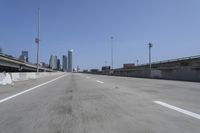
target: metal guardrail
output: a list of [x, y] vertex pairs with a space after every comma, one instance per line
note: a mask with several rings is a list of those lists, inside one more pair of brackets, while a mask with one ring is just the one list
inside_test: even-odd
[[[158, 64], [169, 63], [179, 61], [183, 61], [187, 60], [198, 59], [199, 58], [200, 60], [200, 55], [195, 55], [197, 56], [193, 56], [180, 58], [167, 60], [155, 62], [152, 63], [152, 65]], [[136, 66], [136, 67], [139, 66], [137, 67], [141, 66], [145, 66], [150, 64], [148, 63], [144, 63], [146, 64], [141, 64]]]

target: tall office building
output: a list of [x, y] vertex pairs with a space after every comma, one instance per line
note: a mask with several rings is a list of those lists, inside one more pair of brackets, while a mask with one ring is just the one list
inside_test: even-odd
[[72, 63], [72, 57], [73, 49], [69, 49], [71, 50], [68, 50], [68, 72], [72, 72], [73, 70], [72, 71], [72, 67], [73, 63], [72, 65], [73, 61]]
[[28, 51], [22, 51], [20, 56], [19, 59], [24, 61], [27, 62], [28, 62]]
[[60, 59], [57, 59], [57, 70], [60, 70]]
[[62, 64], [63, 71], [66, 72], [67, 70], [67, 56], [65, 55], [63, 55]]
[[0, 54], [4, 53], [3, 52], [2, 48], [0, 48]]
[[57, 69], [57, 56], [53, 55], [51, 55], [49, 63], [50, 68], [53, 69]]

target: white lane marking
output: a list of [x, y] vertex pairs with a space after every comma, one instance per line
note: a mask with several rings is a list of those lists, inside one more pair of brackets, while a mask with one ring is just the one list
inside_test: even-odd
[[85, 77], [88, 79], [90, 79], [90, 77]]
[[18, 93], [5, 98], [0, 100], [0, 104], [1, 103], [5, 102], [11, 99], [21, 95], [28, 92], [33, 90], [37, 88], [45, 85], [59, 79], [67, 75], [63, 75], [61, 76], [56, 78], [41, 84], [34, 87], [28, 89], [24, 91]]
[[176, 107], [172, 105], [159, 101], [155, 101], [153, 102], [163, 106], [174, 110], [184, 114], [188, 115], [197, 119], [200, 119], [200, 115], [186, 110], [182, 109], [178, 107]]
[[105, 82], [99, 81], [101, 80], [96, 80], [96, 82], [103, 84]]

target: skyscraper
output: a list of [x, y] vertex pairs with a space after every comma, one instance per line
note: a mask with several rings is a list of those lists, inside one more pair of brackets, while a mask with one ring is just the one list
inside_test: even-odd
[[67, 70], [67, 56], [65, 55], [63, 55], [62, 66], [64, 67], [62, 67], [64, 72], [68, 71]]
[[24, 61], [26, 62], [30, 61], [28, 59], [28, 51], [22, 51], [20, 56], [19, 59]]
[[60, 59], [57, 59], [57, 70], [60, 70]]
[[72, 57], [73, 49], [69, 49], [71, 50], [68, 50], [68, 72], [72, 72], [72, 67], [73, 63], [72, 65], [73, 61], [72, 63]]
[[0, 48], [0, 54], [4, 53], [3, 52], [2, 48]]
[[57, 56], [53, 55], [51, 55], [49, 63], [50, 68], [53, 69], [57, 69]]

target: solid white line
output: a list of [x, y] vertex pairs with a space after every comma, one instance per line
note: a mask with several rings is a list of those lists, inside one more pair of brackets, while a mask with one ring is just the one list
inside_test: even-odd
[[105, 82], [99, 81], [101, 80], [96, 80], [96, 82], [103, 83]]
[[37, 88], [45, 85], [59, 79], [67, 75], [63, 75], [61, 76], [56, 78], [41, 84], [26, 90], [18, 93], [10, 96], [6, 98], [0, 100], [0, 104], [1, 103], [5, 102], [11, 99], [21, 95], [28, 92], [33, 90]]
[[182, 109], [178, 107], [176, 107], [172, 105], [159, 101], [155, 101], [153, 102], [163, 106], [177, 111], [184, 114], [188, 115], [197, 119], [200, 119], [200, 115], [186, 110]]

